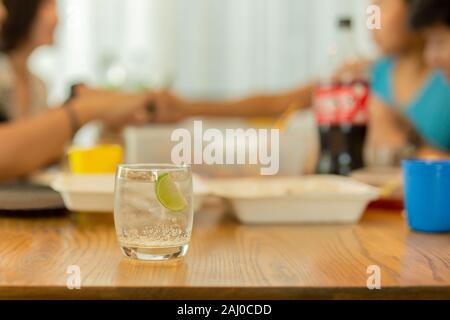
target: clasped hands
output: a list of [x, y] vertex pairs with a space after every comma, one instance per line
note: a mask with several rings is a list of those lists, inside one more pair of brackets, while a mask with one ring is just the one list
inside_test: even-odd
[[117, 90], [103, 90], [95, 89], [84, 85], [80, 85], [74, 88], [69, 103], [79, 106], [80, 111], [78, 115], [83, 121], [83, 117], [98, 119], [108, 127], [114, 129], [119, 129], [131, 125], [143, 125], [151, 123], [171, 123], [178, 122], [187, 117], [186, 102], [168, 91], [146, 91], [135, 93], [126, 92]]

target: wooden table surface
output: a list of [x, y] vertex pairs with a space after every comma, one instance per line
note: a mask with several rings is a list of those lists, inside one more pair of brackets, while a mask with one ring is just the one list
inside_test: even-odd
[[[254, 299], [345, 298], [450, 298], [450, 234], [430, 235], [409, 232], [400, 212], [369, 210], [358, 225], [299, 226], [242, 226], [230, 215], [218, 210], [204, 210], [196, 215], [194, 233], [189, 254], [185, 259], [174, 263], [150, 263], [128, 260], [122, 256], [115, 238], [112, 214], [74, 214], [50, 218], [22, 218], [0, 217], [0, 299], [35, 298], [89, 299], [94, 298], [119, 299], [125, 298], [142, 299]], [[372, 291], [367, 289], [367, 267], [377, 264], [381, 270], [382, 290]], [[82, 290], [69, 290], [66, 285], [68, 276], [67, 271], [72, 264], [81, 267]]]

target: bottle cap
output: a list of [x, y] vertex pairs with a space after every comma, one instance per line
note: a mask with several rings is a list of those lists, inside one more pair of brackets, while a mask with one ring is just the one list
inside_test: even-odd
[[352, 19], [349, 17], [341, 17], [340, 19], [339, 17], [338, 24], [339, 28], [350, 29], [352, 28]]

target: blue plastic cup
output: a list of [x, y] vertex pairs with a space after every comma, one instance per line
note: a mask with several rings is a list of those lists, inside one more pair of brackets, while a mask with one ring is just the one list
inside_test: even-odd
[[439, 233], [450, 232], [450, 161], [434, 161], [412, 160], [404, 160], [402, 166], [403, 166], [405, 185], [405, 197], [406, 211], [409, 225], [412, 230], [429, 233]]

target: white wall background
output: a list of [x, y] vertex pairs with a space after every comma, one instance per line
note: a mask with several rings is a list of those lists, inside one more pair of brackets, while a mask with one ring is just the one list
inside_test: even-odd
[[327, 47], [333, 42], [337, 15], [351, 14], [355, 20], [360, 52], [364, 55], [375, 55], [368, 30], [365, 28], [367, 0], [137, 0], [59, 0], [61, 22], [55, 47], [40, 49], [32, 59], [32, 67], [49, 85], [51, 103], [56, 103], [65, 98], [69, 84], [80, 80], [102, 85], [122, 86], [135, 88], [143, 85], [164, 86], [171, 84], [182, 94], [193, 97], [212, 97], [223, 98], [240, 96], [262, 91], [277, 91], [290, 88], [314, 77], [326, 64]]

